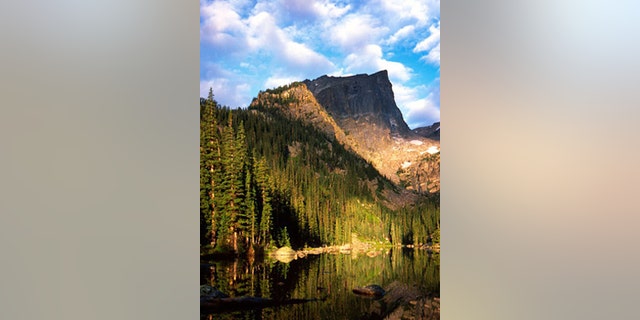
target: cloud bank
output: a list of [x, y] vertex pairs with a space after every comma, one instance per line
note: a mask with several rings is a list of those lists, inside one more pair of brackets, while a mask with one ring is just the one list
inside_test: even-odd
[[439, 121], [440, 1], [408, 0], [340, 1], [324, 0], [260, 0], [256, 1], [238, 0], [200, 1], [201, 68], [200, 95], [206, 96], [211, 86], [218, 101], [231, 107], [246, 107], [258, 91], [290, 83], [297, 80], [313, 79], [325, 74], [337, 76], [364, 73], [370, 74], [384, 69], [388, 70], [398, 105], [411, 128]]

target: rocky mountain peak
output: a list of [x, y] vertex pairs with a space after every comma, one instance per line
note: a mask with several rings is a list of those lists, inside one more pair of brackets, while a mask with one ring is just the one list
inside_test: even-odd
[[435, 122], [435, 123], [429, 126], [421, 127], [416, 128], [412, 130], [415, 134], [431, 139], [439, 141], [440, 139], [440, 122]]
[[[370, 75], [362, 74], [346, 77], [334, 77], [325, 75], [313, 80], [305, 80], [262, 92], [252, 102], [250, 107], [258, 109], [262, 107], [277, 108], [290, 117], [300, 119], [314, 126], [368, 161], [383, 175], [393, 182], [407, 189], [422, 192], [439, 192], [439, 142], [433, 134], [424, 136], [424, 130], [414, 131], [410, 130], [395, 102], [392, 85], [385, 70]], [[439, 132], [434, 124], [429, 133]]]
[[307, 80], [303, 82], [312, 93], [320, 105], [324, 106], [331, 115], [341, 125], [346, 121], [354, 120], [361, 121], [366, 121], [388, 130], [393, 134], [406, 135], [410, 130], [395, 102], [392, 86], [387, 71], [383, 70], [370, 75], [365, 74], [343, 77], [322, 76], [314, 80]]

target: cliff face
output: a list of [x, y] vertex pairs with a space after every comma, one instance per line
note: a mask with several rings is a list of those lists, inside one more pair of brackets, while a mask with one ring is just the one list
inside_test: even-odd
[[386, 70], [370, 75], [363, 74], [347, 77], [337, 77], [323, 76], [314, 80], [307, 80], [303, 82], [312, 93], [317, 100], [341, 126], [353, 120], [366, 120], [374, 123], [381, 128], [387, 129], [393, 134], [406, 135], [410, 130], [404, 120], [395, 102], [391, 83]]

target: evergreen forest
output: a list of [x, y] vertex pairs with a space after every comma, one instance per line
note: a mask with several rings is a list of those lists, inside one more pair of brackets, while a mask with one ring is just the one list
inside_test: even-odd
[[[359, 239], [390, 245], [439, 242], [439, 194], [420, 194], [417, 201], [406, 203], [393, 203], [389, 195], [404, 192], [380, 174], [373, 166], [358, 155], [347, 149], [333, 137], [300, 120], [288, 116], [279, 109], [269, 105], [259, 105], [244, 109], [234, 109], [218, 104], [211, 89], [208, 98], [200, 98], [200, 217], [201, 221], [200, 240], [202, 254], [250, 255], [283, 246], [298, 248], [349, 243], [355, 234]], [[277, 101], [284, 105], [292, 101]], [[283, 90], [285, 86], [272, 91]]]

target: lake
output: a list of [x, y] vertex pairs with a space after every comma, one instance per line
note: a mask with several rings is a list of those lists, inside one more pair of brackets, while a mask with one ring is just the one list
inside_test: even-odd
[[[395, 310], [395, 315], [401, 314], [402, 310], [414, 308], [414, 317], [419, 318], [434, 318], [434, 312], [427, 310], [426, 303], [435, 297], [439, 302], [439, 254], [432, 254], [422, 249], [396, 248], [381, 249], [367, 254], [329, 254], [311, 255], [285, 263], [269, 258], [259, 262], [243, 260], [227, 261], [202, 261], [201, 270], [201, 284], [211, 285], [232, 297], [249, 296], [277, 299], [317, 299], [316, 301], [259, 309], [210, 314], [201, 314], [201, 319], [372, 319], [382, 318]], [[365, 286], [376, 283], [388, 291], [382, 299], [375, 299], [354, 294], [351, 289]]]

